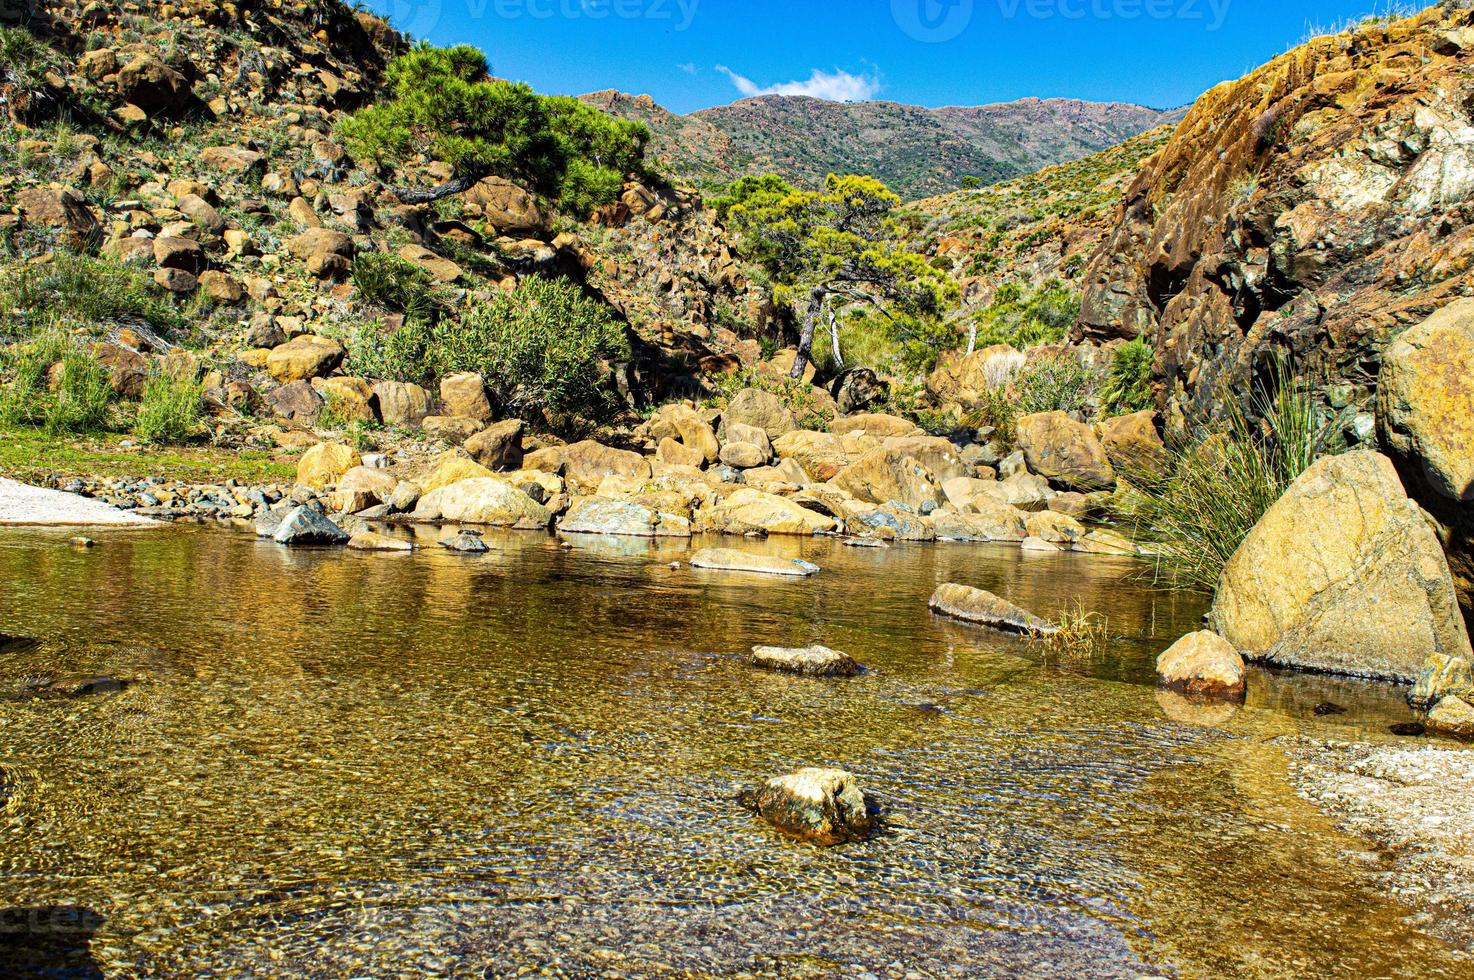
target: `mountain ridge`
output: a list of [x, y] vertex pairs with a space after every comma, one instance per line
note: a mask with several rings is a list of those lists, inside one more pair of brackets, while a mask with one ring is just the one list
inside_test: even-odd
[[828, 172], [862, 172], [875, 175], [908, 201], [957, 190], [969, 176], [989, 185], [1090, 155], [1184, 116], [1186, 109], [1162, 110], [1128, 103], [1033, 97], [1007, 102], [931, 108], [884, 100], [841, 103], [804, 96], [758, 96], [684, 115], [670, 112], [648, 96], [605, 90], [580, 97], [611, 114], [643, 121], [652, 129], [651, 153], [678, 178], [706, 188], [721, 186], [745, 174], [774, 172], [801, 186], [817, 186]]

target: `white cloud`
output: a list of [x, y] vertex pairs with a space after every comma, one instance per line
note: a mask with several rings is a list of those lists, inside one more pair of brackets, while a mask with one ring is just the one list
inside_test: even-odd
[[840, 70], [829, 73], [816, 68], [808, 80], [780, 83], [763, 87], [723, 65], [717, 65], [716, 70], [727, 76], [742, 95], [748, 97], [771, 95], [794, 96], [808, 96], [824, 100], [842, 102], [864, 101], [872, 98], [881, 91], [882, 83], [877, 75], [856, 75]]
[[699, 72], [697, 66], [693, 63], [686, 63], [678, 64], [676, 67], [683, 72], [689, 75], [695, 75]]

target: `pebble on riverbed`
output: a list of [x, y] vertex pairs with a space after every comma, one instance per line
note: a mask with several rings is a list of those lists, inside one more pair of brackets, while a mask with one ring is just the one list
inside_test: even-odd
[[847, 654], [819, 645], [803, 648], [785, 648], [766, 646], [754, 646], [749, 662], [754, 666], [762, 669], [811, 677], [854, 677], [860, 672], [859, 664]]
[[843, 770], [822, 768], [802, 768], [790, 774], [770, 779], [760, 787], [743, 791], [739, 796], [739, 802], [756, 813], [786, 836], [826, 847], [863, 839], [875, 829], [877, 823], [873, 805], [861, 789], [855, 776]]

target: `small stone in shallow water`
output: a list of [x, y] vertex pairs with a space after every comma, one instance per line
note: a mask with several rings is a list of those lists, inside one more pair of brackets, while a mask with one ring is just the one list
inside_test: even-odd
[[1448, 696], [1441, 699], [1428, 716], [1426, 726], [1429, 730], [1437, 734], [1463, 739], [1474, 739], [1474, 707], [1460, 697]]
[[785, 835], [822, 846], [831, 846], [865, 838], [876, 828], [876, 818], [871, 803], [859, 786], [855, 775], [842, 770], [821, 768], [802, 768], [788, 775], [770, 779], [760, 787], [743, 791], [738, 801], [755, 812]]
[[93, 539], [83, 536], [75, 536], [70, 539], [70, 545], [76, 548], [85, 549], [93, 547], [96, 543]]
[[929, 607], [938, 613], [970, 623], [1009, 632], [1047, 634], [1058, 632], [1058, 627], [987, 591], [956, 584], [944, 584], [935, 591], [929, 602]]
[[753, 666], [763, 669], [811, 677], [855, 677], [860, 669], [856, 661], [847, 654], [819, 645], [814, 645], [806, 648], [785, 648], [766, 646], [754, 646], [750, 661]]
[[1426, 733], [1426, 728], [1423, 724], [1416, 722], [1408, 722], [1406, 723], [1397, 723], [1389, 726], [1389, 731], [1393, 734], [1400, 737], [1423, 737]]
[[1246, 692], [1245, 664], [1238, 652], [1223, 638], [1209, 631], [1199, 631], [1182, 638], [1159, 657], [1156, 666], [1159, 682], [1162, 686], [1190, 696], [1228, 700], [1243, 700]]
[[321, 513], [308, 506], [299, 506], [287, 513], [272, 536], [275, 542], [289, 546], [346, 544], [350, 536]]
[[480, 535], [472, 531], [464, 530], [455, 534], [442, 538], [439, 543], [445, 548], [452, 551], [468, 554], [478, 554], [488, 552], [489, 548], [482, 539]]

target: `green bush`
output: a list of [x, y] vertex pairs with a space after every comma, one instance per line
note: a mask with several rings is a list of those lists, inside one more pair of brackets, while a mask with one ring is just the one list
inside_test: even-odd
[[52, 71], [64, 72], [61, 55], [28, 31], [21, 27], [0, 26], [0, 105], [11, 122], [33, 121], [54, 114], [63, 106], [57, 94], [46, 82], [46, 75]]
[[428, 315], [434, 281], [427, 272], [414, 264], [396, 255], [376, 252], [366, 252], [357, 257], [352, 268], [351, 279], [360, 297], [366, 302], [392, 312], [412, 316]]
[[186, 442], [197, 433], [203, 414], [203, 385], [196, 380], [179, 378], [161, 370], [150, 377], [145, 386], [135, 419], [134, 434], [143, 442], [161, 444]]
[[643, 172], [648, 130], [642, 123], [616, 119], [574, 98], [539, 96], [526, 85], [491, 78], [486, 58], [474, 48], [462, 45], [441, 49], [423, 43], [391, 61], [385, 76], [392, 96], [339, 123], [338, 132], [355, 157], [393, 165], [423, 152], [450, 166], [462, 189], [491, 174], [518, 180], [579, 216], [617, 197], [626, 174]]
[[101, 428], [107, 423], [113, 395], [107, 371], [73, 338], [56, 329], [48, 329], [37, 334], [31, 339], [0, 352], [0, 372], [8, 380], [0, 395], [0, 424], [41, 424], [52, 436], [64, 432], [85, 432]]
[[1054, 411], [1083, 412], [1101, 384], [1101, 373], [1072, 353], [1060, 353], [1052, 356], [1036, 358], [1020, 371], [1014, 382], [1018, 412], [1023, 415]]
[[347, 359], [354, 373], [362, 377], [428, 384], [440, 370], [434, 347], [436, 330], [433, 322], [425, 318], [409, 318], [397, 329], [386, 329], [380, 321], [367, 321], [353, 330], [346, 340]]
[[1267, 510], [1282, 496], [1287, 487], [1319, 458], [1342, 451], [1333, 425], [1318, 412], [1310, 384], [1282, 366], [1270, 381], [1270, 390], [1259, 389], [1252, 395], [1248, 412], [1232, 401], [1224, 424], [1191, 447], [1174, 447], [1167, 476], [1127, 496], [1119, 505], [1120, 514], [1137, 538], [1152, 545], [1157, 555], [1156, 571], [1159, 581], [1209, 592], [1215, 589], [1224, 567]]
[[617, 397], [606, 383], [606, 363], [630, 358], [631, 351], [622, 325], [615, 320], [607, 306], [587, 296], [570, 282], [531, 277], [512, 290], [466, 310], [458, 321], [446, 320], [436, 332], [434, 353], [448, 371], [475, 371], [482, 375], [501, 406], [511, 413], [533, 421], [546, 414], [550, 422], [575, 428], [605, 419], [617, 406]]
[[1151, 346], [1141, 337], [1115, 348], [1100, 397], [1103, 410], [1110, 415], [1130, 414], [1152, 407], [1153, 397], [1150, 383], [1154, 356]]
[[1020, 350], [1035, 346], [1061, 341], [1078, 318], [1080, 310], [1080, 294], [1060, 281], [1052, 280], [1033, 291], [1027, 291], [1020, 284], [1010, 283], [999, 288], [990, 306], [976, 314], [977, 335], [976, 346], [980, 348], [996, 344], [1008, 344]]

